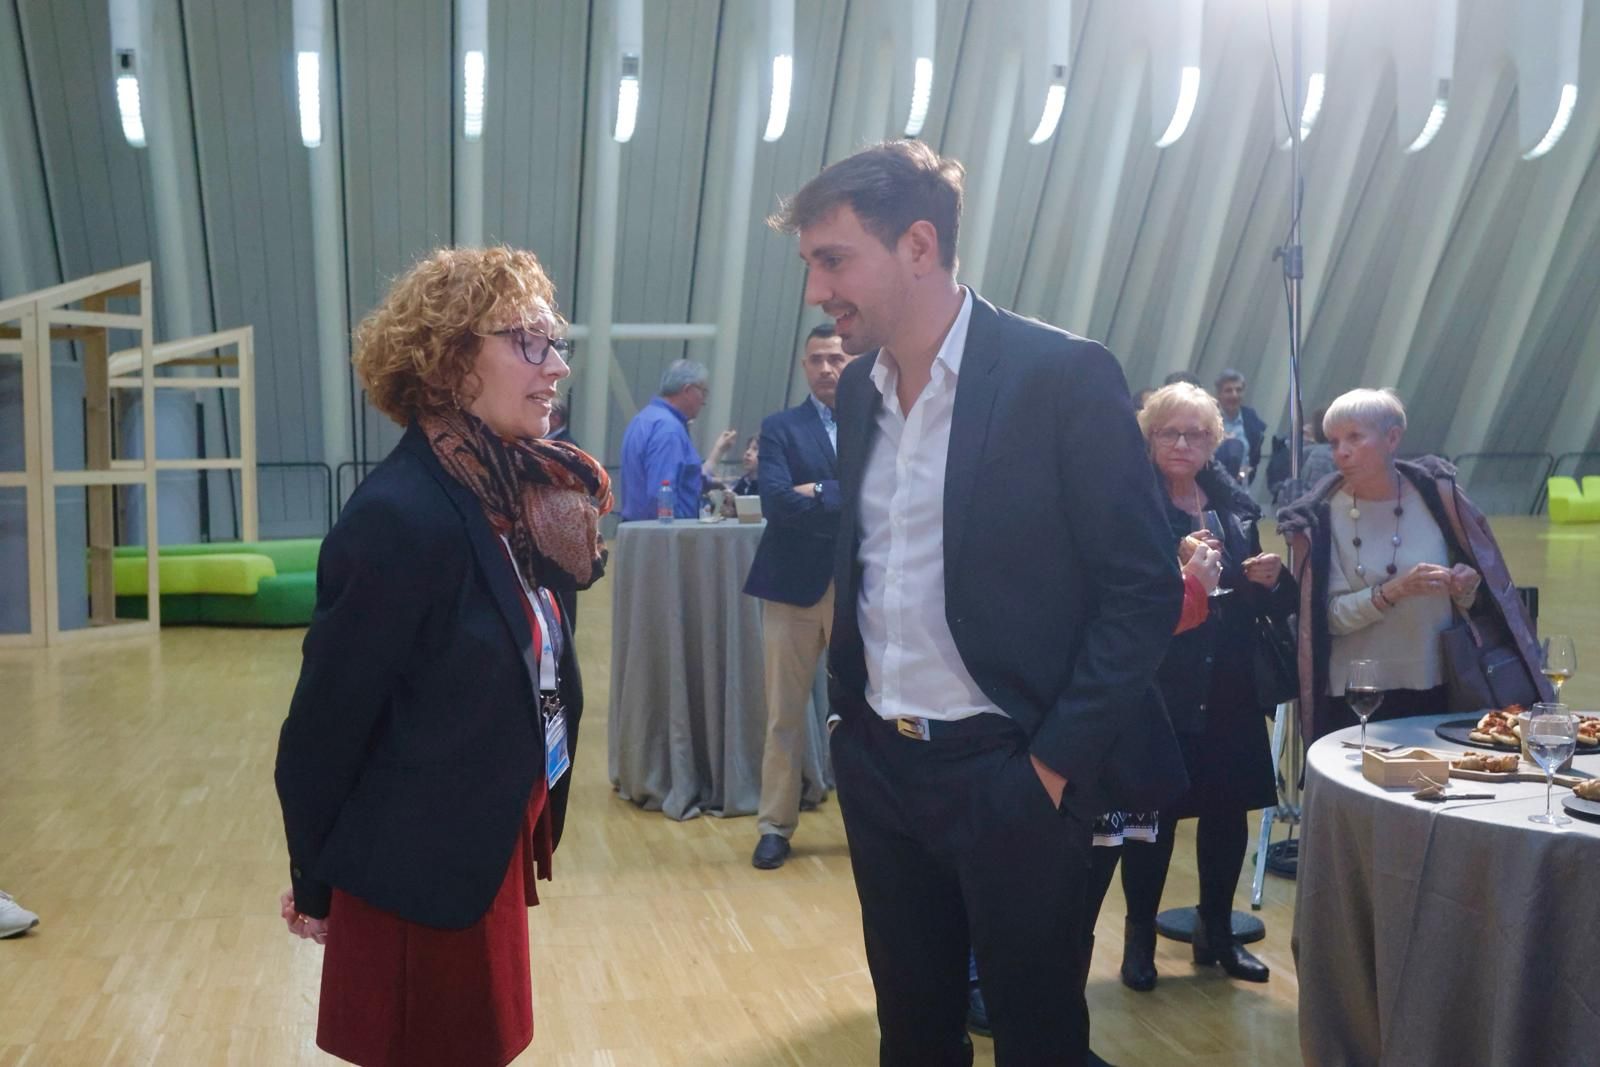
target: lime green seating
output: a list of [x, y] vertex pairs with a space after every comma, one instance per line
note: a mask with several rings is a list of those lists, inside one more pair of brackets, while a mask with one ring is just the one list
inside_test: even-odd
[[[322, 541], [318, 538], [255, 542], [222, 542], [160, 546], [159, 555], [163, 625], [303, 626], [310, 622], [315, 605], [317, 563]], [[144, 546], [123, 546], [114, 551], [118, 617], [148, 617], [146, 557]]]
[[[225, 554], [182, 556], [169, 556], [162, 552], [158, 562], [160, 585], [164, 596], [207, 593], [240, 596], [256, 596], [260, 579], [274, 577], [277, 572], [273, 562], [265, 556], [246, 554]], [[144, 556], [129, 556], [114, 559], [115, 593], [120, 596], [148, 594], [148, 572]]]
[[1547, 479], [1548, 510], [1551, 522], [1555, 524], [1571, 524], [1600, 522], [1600, 478], [1587, 476], [1581, 491], [1575, 478], [1554, 476]]

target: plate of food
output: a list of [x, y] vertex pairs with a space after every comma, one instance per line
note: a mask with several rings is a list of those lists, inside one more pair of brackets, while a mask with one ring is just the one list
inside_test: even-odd
[[[1545, 772], [1536, 765], [1523, 760], [1515, 753], [1502, 753], [1464, 752], [1449, 758], [1449, 777], [1485, 781], [1515, 781], [1546, 782]], [[1571, 787], [1600, 788], [1600, 781], [1585, 771], [1570, 769], [1556, 773], [1553, 780], [1557, 784]]]
[[[1501, 709], [1485, 711], [1478, 719], [1464, 719], [1448, 721], [1436, 727], [1436, 735], [1454, 743], [1504, 751], [1521, 751], [1520, 731], [1517, 716], [1525, 713], [1526, 709], [1518, 704]], [[1585, 753], [1600, 749], [1600, 715], [1576, 713], [1578, 720], [1577, 753]]]
[[1485, 711], [1480, 717], [1454, 720], [1439, 724], [1436, 728], [1436, 735], [1452, 743], [1506, 751], [1520, 751], [1521, 745], [1516, 720], [1517, 715], [1527, 710], [1519, 705], [1512, 705], [1502, 709]]
[[1600, 779], [1593, 779], [1574, 785], [1572, 795], [1562, 799], [1563, 808], [1572, 815], [1591, 821], [1600, 821]]

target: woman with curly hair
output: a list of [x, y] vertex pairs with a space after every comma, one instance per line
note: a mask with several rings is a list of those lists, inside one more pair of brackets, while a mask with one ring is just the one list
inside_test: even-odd
[[400, 278], [356, 333], [354, 363], [373, 405], [407, 429], [399, 444], [359, 487], [321, 547], [314, 618], [304, 641], [302, 671], [280, 737], [276, 771], [293, 881], [279, 903], [290, 932], [325, 946], [317, 1042], [327, 1052], [359, 1064], [505, 1065], [530, 1043], [533, 1029], [526, 908], [536, 904], [535, 878], [548, 878], [563, 824], [583, 697], [565, 602], [599, 578], [605, 559], [597, 521], [611, 506], [604, 469], [572, 444], [542, 440], [560, 380], [570, 374], [552, 285], [533, 253], [503, 248], [437, 250]]

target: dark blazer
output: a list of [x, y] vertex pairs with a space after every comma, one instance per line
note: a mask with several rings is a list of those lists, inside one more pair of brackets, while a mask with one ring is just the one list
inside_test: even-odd
[[[1223, 467], [1214, 463], [1198, 474], [1197, 480], [1222, 523], [1225, 563], [1220, 585], [1234, 591], [1226, 597], [1212, 601], [1209, 616], [1202, 625], [1174, 637], [1156, 676], [1174, 729], [1181, 733], [1198, 734], [1205, 732], [1209, 715], [1218, 714], [1223, 722], [1246, 717], [1235, 714], [1246, 707], [1251, 714], [1271, 712], [1256, 705], [1254, 651], [1256, 638], [1255, 619], [1261, 615], [1284, 621], [1298, 608], [1299, 586], [1285, 565], [1276, 587], [1270, 591], [1246, 579], [1241, 563], [1262, 552], [1258, 526], [1262, 511]], [[1169, 504], [1167, 511], [1174, 555], [1180, 540], [1193, 530], [1193, 516]], [[1218, 708], [1218, 699], [1235, 706]]]
[[[1085, 818], [1110, 809], [1150, 810], [1179, 795], [1188, 786], [1182, 756], [1153, 680], [1181, 611], [1182, 584], [1150, 463], [1120, 367], [1104, 346], [994, 307], [975, 295], [954, 405], [944, 495], [945, 614], [964, 666], [985, 694], [1031, 736], [1031, 753], [1069, 780], [1064, 805]], [[858, 498], [882, 400], [869, 376], [877, 355], [852, 362], [839, 385], [839, 467], [843, 507], [836, 560], [836, 610], [830, 650], [830, 693], [833, 709], [845, 718], [876, 714], [865, 702], [866, 668], [857, 615], [860, 584]]]
[[[836, 456], [821, 420], [808, 395], [799, 405], [767, 416], [762, 422], [758, 476], [763, 515], [767, 522], [743, 591], [758, 598], [804, 607], [815, 605], [825, 592], [832, 575], [834, 548], [841, 509]], [[809, 496], [795, 492], [794, 486], [822, 482], [822, 496]]]
[[[324, 542], [318, 567], [316, 611], [304, 641], [302, 670], [280, 738], [276, 769], [297, 910], [314, 917], [326, 916], [333, 886], [411, 921], [442, 928], [465, 928], [483, 915], [501, 885], [533, 789], [544, 774], [543, 732], [535, 704], [536, 664], [524, 656], [532, 640], [515, 573], [473, 494], [446, 472], [415, 424], [386, 459], [362, 482]], [[559, 670], [570, 746], [575, 746], [582, 709], [582, 686], [566, 620], [567, 640]], [[571, 778], [570, 770], [549, 796], [553, 825], [559, 840]]]

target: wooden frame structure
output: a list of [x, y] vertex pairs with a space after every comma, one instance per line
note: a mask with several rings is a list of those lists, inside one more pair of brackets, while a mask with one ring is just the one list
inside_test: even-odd
[[[0, 358], [21, 357], [24, 470], [0, 472], [0, 488], [25, 489], [28, 568], [28, 631], [0, 635], [0, 646], [38, 646], [157, 632], [159, 625], [158, 530], [154, 402], [155, 381], [152, 336], [151, 269], [148, 261], [0, 301]], [[113, 564], [116, 520], [115, 490], [120, 487], [144, 488], [149, 618], [136, 620], [117, 619]], [[57, 546], [58, 489], [77, 487], [87, 490], [88, 522], [89, 626], [63, 630], [59, 580], [63, 563]], [[56, 464], [51, 345], [57, 341], [81, 342], [85, 385], [85, 460], [83, 470], [59, 470]], [[115, 459], [109, 333], [114, 329], [138, 334], [139, 344], [118, 387], [139, 390], [144, 412], [141, 459]], [[139, 309], [133, 313], [107, 311], [110, 300], [133, 299]]]
[[[241, 486], [239, 540], [254, 541], [259, 538], [255, 412], [253, 327], [247, 326], [152, 346], [152, 366], [234, 368], [233, 376], [154, 377], [153, 388], [198, 391], [213, 389], [236, 390], [238, 394], [240, 453], [238, 457], [212, 458], [155, 459], [156, 471], [239, 471]], [[128, 349], [111, 354], [108, 365], [110, 389], [117, 391], [143, 389], [141, 349]], [[232, 348], [232, 355], [218, 354]]]

